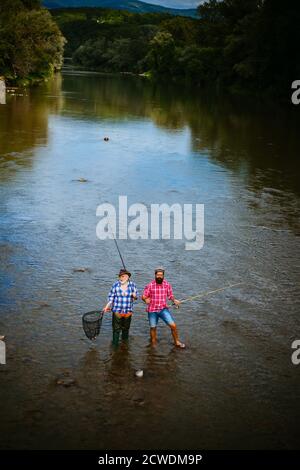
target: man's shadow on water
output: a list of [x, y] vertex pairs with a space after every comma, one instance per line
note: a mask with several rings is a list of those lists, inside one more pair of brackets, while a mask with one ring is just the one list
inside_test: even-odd
[[[157, 430], [160, 426], [159, 421], [174, 400], [172, 396], [176, 388], [178, 363], [177, 359], [179, 351], [170, 345], [163, 342], [159, 343], [156, 347], [150, 346], [145, 337], [145, 345], [141, 344], [141, 338], [129, 338], [128, 342], [121, 342], [117, 348], [111, 344], [96, 345], [84, 354], [80, 362], [80, 382], [85, 382], [85, 397], [88, 401], [88, 407], [94, 415], [95, 422], [101, 423], [101, 430], [105, 429], [103, 436], [104, 440], [113, 445], [121, 438], [124, 445], [139, 445], [152, 429]], [[138, 378], [135, 374], [138, 369], [143, 370], [143, 376]], [[128, 441], [124, 442], [124, 435], [128, 436]]]
[[[172, 346], [163, 344], [153, 347], [146, 344], [138, 348], [132, 343], [112, 351], [111, 361], [107, 363], [105, 376], [107, 404], [111, 410], [110, 419], [110, 424], [116, 431], [114, 438], [124, 439], [126, 433], [126, 445], [141, 449], [145, 444], [149, 445], [156, 443], [153, 433], [157, 435], [158, 431], [162, 432], [161, 427], [161, 417], [170, 412], [171, 401], [175, 407], [173, 396], [169, 398], [176, 388], [176, 377], [177, 369], [176, 350]], [[138, 378], [135, 374], [137, 370], [143, 370], [143, 376]]]
[[[170, 345], [162, 345], [161, 349], [159, 345], [154, 347], [146, 343], [144, 347], [137, 349], [135, 344], [131, 344], [129, 339], [129, 343], [121, 343], [117, 349], [111, 346], [110, 353], [110, 357], [105, 366], [105, 382], [110, 390], [110, 395], [115, 402], [120, 402], [121, 407], [124, 403], [145, 406], [154, 400], [159, 397], [159, 402], [163, 405], [166, 387], [169, 391], [176, 381], [177, 365], [177, 355], [178, 351]], [[135, 374], [142, 371], [142, 377], [139, 377]]]
[[90, 348], [80, 359], [78, 371], [78, 380], [82, 387], [91, 390], [97, 390], [97, 393], [105, 393], [105, 389], [109, 386], [109, 391], [115, 390], [116, 391], [122, 386], [126, 385], [134, 376], [134, 369], [132, 361], [130, 345], [123, 342], [117, 347], [110, 343], [100, 342], [92, 344]]

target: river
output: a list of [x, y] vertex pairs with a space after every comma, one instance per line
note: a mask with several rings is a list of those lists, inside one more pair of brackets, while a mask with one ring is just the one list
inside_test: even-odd
[[[67, 72], [40, 87], [8, 94], [5, 106], [0, 104], [0, 225], [1, 239], [0, 334], [6, 335], [6, 365], [0, 365], [0, 449], [248, 449], [299, 448], [300, 394], [300, 366], [293, 365], [291, 343], [300, 338], [299, 305], [299, 215], [300, 211], [299, 170], [299, 117], [292, 105], [286, 109], [242, 96], [233, 98], [188, 92], [170, 85], [155, 86], [142, 79]], [[112, 349], [110, 313], [105, 315], [99, 337], [92, 343], [84, 335], [80, 321], [83, 313], [104, 306], [109, 289], [121, 266], [113, 240], [99, 240], [96, 236], [96, 207], [105, 201], [117, 206], [119, 195], [126, 195], [129, 203], [204, 204], [205, 216], [204, 245], [201, 250], [187, 251], [184, 240], [120, 240], [119, 245], [133, 279], [140, 290], [152, 279], [154, 268], [162, 263], [178, 299], [241, 282], [239, 286], [184, 304], [174, 312], [181, 338], [187, 345], [186, 351], [173, 348], [168, 328], [160, 323], [158, 347], [150, 348], [147, 315], [141, 300], [136, 306], [128, 344]], [[134, 376], [137, 369], [145, 371], [142, 379]], [[70, 386], [57, 385], [59, 378], [68, 381]]]

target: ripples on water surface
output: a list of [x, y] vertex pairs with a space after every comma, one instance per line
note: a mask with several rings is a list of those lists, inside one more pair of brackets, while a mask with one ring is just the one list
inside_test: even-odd
[[[65, 75], [42, 87], [18, 96], [10, 96], [0, 110], [1, 306], [0, 333], [7, 336], [7, 366], [0, 366], [1, 388], [0, 448], [290, 448], [299, 446], [299, 369], [291, 364], [291, 342], [300, 337], [297, 301], [299, 294], [297, 279], [299, 220], [299, 120], [289, 112], [246, 103], [241, 98], [235, 101], [189, 96], [177, 90], [150, 86], [147, 82], [130, 78]], [[103, 305], [120, 264], [113, 242], [96, 240], [96, 206], [103, 202], [117, 203], [119, 195], [128, 195], [128, 203], [205, 203], [205, 242], [203, 250], [184, 251], [184, 241], [120, 241], [120, 247], [140, 289], [149, 281], [156, 265], [163, 264], [178, 298], [242, 281], [243, 286], [183, 305], [175, 314], [182, 338], [189, 345], [186, 351], [173, 350], [170, 334], [162, 324], [159, 329], [159, 346], [153, 350], [148, 345], [148, 327], [143, 306], [139, 303], [132, 323], [130, 344], [116, 352], [111, 349], [110, 315], [105, 316], [101, 334], [96, 343], [90, 343], [81, 330], [81, 313]], [[67, 388], [54, 383], [62, 375], [76, 382]], [[144, 379], [135, 379], [134, 370], [144, 369]]]

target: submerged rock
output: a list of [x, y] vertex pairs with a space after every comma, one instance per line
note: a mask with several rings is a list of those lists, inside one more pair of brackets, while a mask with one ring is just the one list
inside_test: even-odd
[[66, 387], [77, 385], [77, 381], [67, 373], [66, 373], [56, 378], [55, 383], [56, 385], [60, 385]]
[[90, 181], [87, 179], [82, 177], [74, 180], [71, 181], [74, 181], [84, 183]]
[[135, 396], [137, 397], [133, 397], [133, 402], [134, 402], [136, 406], [144, 406], [146, 402], [145, 401], [144, 397], [140, 396]]
[[80, 267], [79, 268], [75, 268], [74, 267], [73, 272], [88, 272], [91, 270], [88, 268]]
[[46, 302], [42, 301], [38, 301], [37, 303], [40, 309], [41, 308], [50, 307], [50, 304]]

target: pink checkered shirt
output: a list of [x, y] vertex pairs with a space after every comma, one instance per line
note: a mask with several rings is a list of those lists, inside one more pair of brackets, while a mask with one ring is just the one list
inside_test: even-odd
[[153, 280], [146, 286], [143, 292], [143, 296], [150, 298], [150, 304], [147, 305], [147, 312], [158, 312], [167, 307], [167, 299], [174, 300], [174, 297], [171, 284], [170, 284], [165, 280], [163, 280], [162, 284], [157, 284], [155, 280]]

